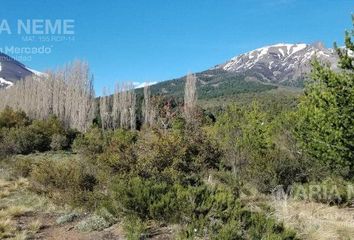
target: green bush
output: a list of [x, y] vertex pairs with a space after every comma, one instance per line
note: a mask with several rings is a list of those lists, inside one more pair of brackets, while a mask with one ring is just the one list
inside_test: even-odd
[[110, 226], [110, 223], [106, 221], [103, 217], [97, 215], [93, 215], [89, 217], [85, 219], [84, 219], [77, 224], [76, 228], [81, 231], [87, 232], [94, 231], [100, 231]]
[[104, 152], [98, 158], [98, 164], [103, 165], [109, 168], [112, 173], [126, 174], [134, 170], [134, 166], [136, 165], [136, 158], [134, 148], [134, 143], [136, 142], [137, 136], [136, 132], [120, 129], [113, 132], [106, 133], [107, 141], [104, 148], [105, 148]]
[[16, 156], [11, 159], [14, 174], [17, 176], [25, 177], [29, 177], [32, 170], [37, 161], [34, 158], [25, 156]]
[[103, 134], [101, 129], [97, 128], [98, 127], [94, 127], [90, 129], [84, 134], [80, 135], [74, 140], [72, 148], [76, 152], [84, 154], [87, 156], [91, 156], [93, 155], [102, 153], [104, 148], [104, 143], [105, 143]]
[[[277, 186], [281, 185], [286, 188], [296, 182], [306, 182], [315, 177], [312, 172], [315, 167], [315, 162], [310, 162], [306, 160], [292, 157], [286, 152], [278, 149], [272, 149], [267, 153], [262, 156], [253, 159], [247, 168], [247, 181], [254, 184], [258, 190], [263, 193], [269, 193], [273, 191]], [[321, 170], [320, 166], [318, 169]]]
[[346, 181], [341, 178], [335, 178], [331, 177], [333, 178], [328, 178], [322, 181], [312, 181], [308, 183], [302, 184], [296, 184], [292, 187], [291, 192], [291, 196], [295, 199], [309, 201], [313, 201], [333, 205], [349, 206], [353, 204], [354, 198], [354, 185], [352, 182]]
[[195, 184], [200, 181], [201, 177], [209, 169], [216, 168], [220, 165], [221, 152], [205, 135], [199, 132], [184, 132], [176, 131], [168, 132], [148, 131], [142, 133], [135, 146], [136, 148], [137, 162], [136, 171], [138, 175], [144, 178], [150, 178], [171, 183], [174, 182], [179, 182], [183, 184]]
[[13, 154], [27, 154], [32, 153], [36, 151], [42, 152], [50, 150], [53, 136], [61, 135], [65, 135], [65, 130], [62, 125], [56, 117], [52, 117], [46, 120], [39, 120], [33, 121], [32, 125], [24, 126], [20, 126], [14, 127], [7, 129], [3, 128], [0, 133], [0, 149], [1, 153], [6, 155]]
[[75, 213], [71, 213], [63, 215], [56, 219], [56, 223], [59, 224], [63, 224], [67, 223], [72, 222], [80, 216], [80, 215], [74, 212]]
[[87, 207], [97, 206], [97, 203], [100, 202], [103, 197], [98, 191], [95, 191], [95, 186], [99, 183], [95, 175], [89, 171], [86, 164], [76, 159], [65, 159], [61, 160], [47, 159], [43, 159], [33, 166], [30, 176], [30, 180], [32, 188], [34, 191], [46, 194], [58, 203], [68, 203], [76, 206]]
[[305, 86], [305, 93], [300, 102], [295, 116], [297, 119], [295, 131], [297, 137], [304, 151], [313, 158], [319, 160], [333, 172], [342, 177], [349, 178], [353, 175], [354, 169], [354, 147], [354, 133], [353, 129], [354, 123], [354, 107], [353, 103], [354, 99], [354, 75], [353, 71], [347, 71], [335, 72], [326, 66], [322, 66], [319, 62], [315, 61], [312, 67], [312, 81]]
[[9, 130], [7, 134], [4, 138], [3, 141], [7, 147], [8, 145], [7, 152], [13, 154], [27, 154], [31, 153], [35, 151], [45, 151], [49, 149], [49, 141], [48, 137], [41, 134], [33, 129], [29, 127], [21, 127], [17, 128], [13, 128]]
[[6, 107], [0, 114], [0, 129], [3, 128], [8, 128], [21, 127], [26, 126], [30, 124], [30, 120], [29, 119], [23, 111], [15, 111], [12, 109], [8, 107]]
[[170, 185], [165, 183], [157, 182], [140, 178], [132, 178], [130, 179], [121, 179], [114, 181], [112, 185], [113, 199], [111, 203], [118, 205], [118, 209], [128, 216], [136, 216], [143, 221], [152, 220], [158, 220], [167, 223], [180, 223], [184, 226], [180, 234], [181, 239], [192, 239], [196, 237], [215, 239], [261, 239], [266, 236], [275, 237], [270, 239], [294, 239], [296, 235], [292, 232], [287, 230], [280, 224], [270, 217], [266, 217], [263, 212], [252, 212], [240, 202], [231, 189], [226, 186], [220, 185], [212, 187], [206, 185], [194, 186], [183, 186], [179, 184]]
[[125, 233], [125, 237], [129, 240], [141, 240], [144, 233], [146, 227], [144, 223], [139, 217], [133, 216], [127, 216], [124, 220], [123, 228]]
[[144, 220], [150, 219], [167, 220], [171, 217], [177, 212], [177, 208], [176, 203], [173, 202], [171, 198], [167, 199], [166, 195], [169, 195], [170, 188], [167, 184], [163, 183], [159, 183], [142, 179], [137, 177], [135, 177], [128, 180], [116, 179], [112, 187], [113, 194], [113, 198], [120, 209], [127, 214], [134, 214], [138, 216]]
[[55, 151], [67, 149], [69, 145], [69, 141], [65, 135], [58, 134], [54, 134], [51, 138], [51, 142], [50, 145], [51, 149]]

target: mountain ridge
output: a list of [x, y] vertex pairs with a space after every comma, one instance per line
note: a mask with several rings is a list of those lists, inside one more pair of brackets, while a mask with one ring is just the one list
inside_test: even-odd
[[16, 60], [5, 54], [0, 52], [0, 89], [3, 88], [11, 87], [14, 83], [31, 75], [35, 74], [39, 74], [40, 73], [36, 71], [26, 67], [24, 64]]
[[[241, 93], [265, 91], [277, 88], [278, 86], [297, 87], [302, 87], [311, 70], [311, 61], [316, 57], [322, 62], [328, 64], [331, 68], [336, 69], [336, 65], [338, 58], [334, 50], [326, 47], [320, 42], [312, 44], [300, 43], [295, 44], [287, 43], [279, 43], [259, 48], [253, 50], [236, 56], [225, 62], [203, 71], [196, 73], [198, 80], [198, 86], [199, 96], [206, 98], [233, 95]], [[0, 52], [0, 88], [8, 87], [12, 86], [15, 82], [33, 74], [42, 74], [27, 67], [23, 64]], [[160, 82], [151, 86], [152, 92], [156, 94], [170, 95], [182, 97], [183, 93], [185, 76], [182, 77]]]
[[[280, 43], [263, 47], [238, 55], [223, 63], [215, 66], [204, 71], [197, 72], [199, 96], [205, 99], [242, 93], [268, 91], [280, 87], [285, 87], [302, 88], [311, 71], [311, 61], [316, 58], [321, 62], [329, 65], [333, 70], [337, 69], [338, 57], [334, 49], [326, 48], [320, 41], [312, 44], [300, 43], [295, 44], [285, 43]], [[185, 76], [182, 77], [160, 82], [151, 87], [155, 94], [164, 94], [178, 96], [183, 95], [183, 89]]]
[[259, 48], [246, 53], [241, 54], [232, 58], [225, 63], [216, 66], [213, 68], [221, 68], [229, 72], [238, 73], [242, 73], [247, 75], [257, 77], [260, 81], [276, 83], [283, 85], [297, 85], [296, 82], [298, 79], [302, 79], [311, 71], [311, 62], [315, 57], [320, 61], [329, 64], [331, 68], [335, 70], [338, 58], [334, 50], [330, 48], [326, 48], [321, 42], [311, 44], [299, 43], [298, 44], [280, 43]]

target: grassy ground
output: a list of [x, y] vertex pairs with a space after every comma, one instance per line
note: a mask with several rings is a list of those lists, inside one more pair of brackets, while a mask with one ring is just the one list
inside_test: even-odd
[[0, 177], [0, 238], [5, 238], [24, 239], [32, 237], [43, 227], [43, 223], [35, 217], [36, 212], [48, 213], [56, 210], [56, 208], [45, 199], [27, 191], [28, 186], [28, 182], [26, 179], [22, 178], [14, 180], [7, 180]]
[[[87, 213], [81, 209], [74, 209], [69, 206], [64, 205], [58, 206], [45, 196], [41, 196], [31, 191], [31, 187], [29, 181], [25, 178], [14, 178], [11, 169], [5, 161], [0, 161], [0, 239], [55, 239], [60, 240], [64, 239], [71, 240], [136, 239], [140, 237], [134, 238], [128, 238], [132, 233], [125, 233], [131, 228], [135, 229], [137, 227], [126, 225], [119, 221], [112, 225], [106, 226], [99, 215]], [[173, 234], [175, 231], [174, 226], [159, 226], [152, 222], [143, 227], [149, 232], [149, 239], [173, 239]], [[17, 159], [31, 159], [36, 161], [42, 159], [49, 158], [58, 160], [76, 156], [65, 153], [46, 153], [42, 154], [33, 154], [26, 156], [16, 156]]]
[[279, 220], [284, 222], [286, 226], [295, 229], [301, 239], [333, 240], [333, 239], [344, 240], [354, 239], [354, 209], [348, 208], [339, 208], [336, 206], [330, 206], [319, 203], [290, 200], [286, 201], [272, 201], [271, 203], [276, 211], [275, 210], [275, 215]]
[[53, 204], [46, 198], [38, 195], [29, 191], [29, 183], [25, 178], [13, 179], [7, 179], [7, 173], [2, 169], [0, 179], [0, 239], [61, 239], [90, 239], [94, 240], [99, 239], [120, 239], [123, 235], [121, 229], [117, 224], [103, 231], [94, 231], [90, 232], [80, 231], [77, 227], [78, 224], [88, 218], [87, 214], [76, 209], [75, 218], [65, 219], [73, 210], [68, 207], [57, 206]]

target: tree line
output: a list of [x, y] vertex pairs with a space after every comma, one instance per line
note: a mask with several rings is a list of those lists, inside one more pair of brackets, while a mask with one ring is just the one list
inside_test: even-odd
[[[49, 71], [40, 75], [33, 75], [15, 83], [12, 87], [0, 90], [0, 111], [10, 106], [12, 109], [24, 111], [31, 119], [46, 119], [54, 115], [63, 123], [66, 128], [73, 128], [85, 133], [89, 127], [93, 124], [94, 120], [98, 118], [102, 129], [114, 129], [121, 128], [135, 130], [137, 127], [137, 98], [134, 86], [130, 83], [126, 83], [116, 84], [113, 95], [104, 88], [103, 95], [96, 99], [94, 90], [93, 79], [88, 64], [81, 61], [74, 61], [55, 71]], [[142, 123], [148, 126], [154, 126], [158, 120], [158, 108], [157, 103], [153, 101], [151, 95], [150, 88], [147, 84], [143, 89], [144, 94], [144, 98], [141, 109]], [[196, 76], [190, 73], [187, 78], [185, 89], [185, 106], [184, 108], [187, 119], [193, 119], [192, 113], [196, 104]]]

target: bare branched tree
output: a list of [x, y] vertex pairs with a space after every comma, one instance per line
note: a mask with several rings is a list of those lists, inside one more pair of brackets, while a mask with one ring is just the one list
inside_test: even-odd
[[112, 127], [111, 121], [111, 117], [112, 115], [110, 109], [110, 103], [109, 98], [110, 100], [109, 94], [106, 88], [103, 89], [103, 94], [100, 98], [100, 109], [101, 125], [103, 130], [106, 129], [108, 129]]
[[49, 72], [39, 76], [34, 75], [16, 83], [10, 88], [0, 90], [0, 110], [8, 106], [18, 110], [22, 110], [30, 117], [34, 119], [44, 119], [51, 115], [57, 116], [63, 123], [67, 127], [75, 128], [81, 131], [86, 131], [91, 124], [94, 117], [94, 99], [93, 80], [89, 70], [88, 63], [77, 61], [67, 65], [63, 68], [55, 72]]
[[155, 123], [156, 116], [156, 112], [154, 107], [152, 104], [151, 99], [151, 95], [150, 88], [148, 84], [147, 83], [144, 87], [144, 100], [142, 108], [143, 116], [144, 120], [144, 124], [147, 126], [153, 126]]
[[[114, 93], [112, 97], [105, 96], [105, 102], [102, 97], [101, 101], [103, 101], [102, 106], [101, 112], [105, 112], [105, 115], [110, 116], [110, 124], [105, 126], [104, 128], [112, 128], [116, 129], [119, 128], [132, 129], [132, 130], [136, 129], [136, 97], [134, 88], [132, 84], [123, 83], [120, 87], [118, 84], [116, 84]], [[107, 98], [112, 99], [112, 103], [108, 102]], [[101, 116], [102, 119], [102, 113]]]
[[196, 89], [197, 79], [195, 75], [196, 74], [191, 74], [189, 73], [186, 78], [185, 90], [184, 103], [184, 110], [185, 118], [187, 122], [193, 122], [195, 116], [196, 110], [197, 94]]

